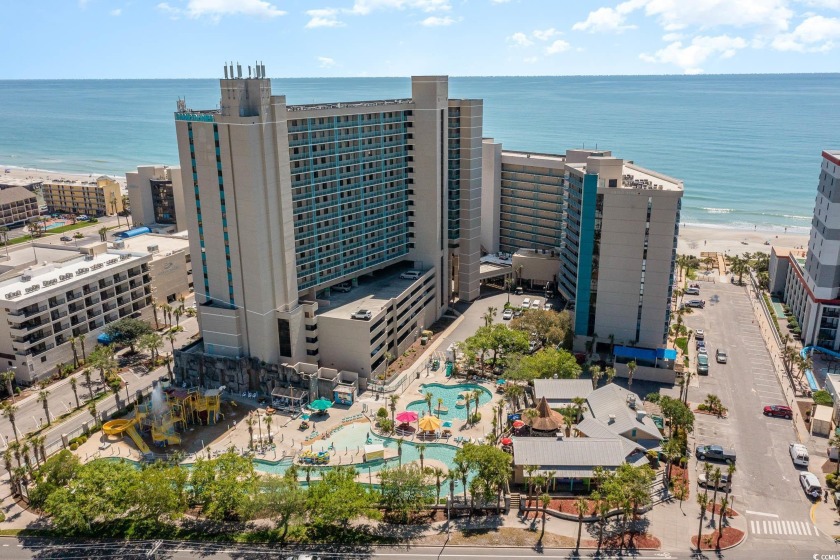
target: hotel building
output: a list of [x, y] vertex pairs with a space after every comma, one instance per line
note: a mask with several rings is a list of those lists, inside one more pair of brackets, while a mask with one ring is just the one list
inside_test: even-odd
[[472, 301], [479, 293], [482, 101], [449, 99], [447, 77], [427, 76], [411, 78], [411, 98], [288, 106], [283, 95], [273, 95], [262, 66], [256, 65], [256, 77], [242, 78], [240, 68], [225, 67], [219, 110], [192, 111], [180, 103], [175, 118], [199, 319], [204, 343], [180, 355], [186, 361], [189, 354], [293, 367], [301, 362], [354, 371], [367, 379], [386, 368], [385, 353], [397, 356], [442, 314], [453, 298]]
[[513, 253], [513, 273], [519, 282], [531, 280], [558, 290], [567, 301], [575, 303], [572, 312], [577, 347], [592, 339], [656, 350], [663, 347], [667, 341], [683, 182], [612, 156], [610, 152], [601, 150], [570, 150], [561, 155], [506, 151], [491, 139], [484, 139], [484, 191], [482, 199], [482, 245], [488, 252]]
[[[96, 337], [107, 324], [124, 317], [152, 317], [149, 309], [152, 293], [149, 265], [151, 254], [107, 249], [105, 242], [78, 248], [36, 244], [34, 249], [37, 259], [25, 265], [16, 266], [16, 274], [10, 270], [0, 284], [0, 361], [4, 361], [3, 369], [15, 368], [17, 384], [29, 385], [54, 373], [56, 364], [72, 362], [71, 336], [81, 336], [88, 352], [96, 345]], [[13, 261], [27, 260], [32, 256], [33, 247], [12, 252]]]
[[770, 288], [772, 292], [783, 293], [785, 303], [789, 306], [800, 326], [803, 344], [817, 346], [834, 351], [840, 351], [840, 338], [837, 333], [840, 322], [840, 150], [827, 150], [822, 152], [820, 172], [811, 231], [806, 253], [773, 247], [770, 259]]
[[156, 231], [165, 230], [170, 233], [187, 229], [184, 206], [184, 193], [181, 183], [181, 168], [159, 165], [138, 166], [136, 171], [126, 173], [126, 181], [133, 227], [147, 226]]
[[122, 192], [119, 183], [106, 176], [102, 176], [94, 181], [80, 181], [58, 180], [44, 181], [41, 188], [45, 202], [50, 212], [83, 215], [94, 217], [115, 215], [123, 210]]
[[37, 199], [35, 194], [23, 187], [15, 186], [0, 190], [0, 226], [8, 226], [25, 223], [30, 219], [40, 215]]

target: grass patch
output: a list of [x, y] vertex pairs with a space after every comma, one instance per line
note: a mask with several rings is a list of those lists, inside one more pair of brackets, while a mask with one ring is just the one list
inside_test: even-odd
[[688, 350], [688, 337], [679, 337], [674, 340], [676, 346], [681, 349], [682, 353], [687, 356]]
[[765, 306], [769, 313], [771, 317], [776, 330], [780, 338], [782, 337], [782, 333], [779, 325], [778, 318], [775, 312], [772, 304], [770, 298], [766, 292], [762, 292], [763, 300]]
[[88, 222], [77, 222], [76, 224], [68, 225], [49, 229], [43, 234], [33, 238], [31, 235], [25, 235], [8, 241], [7, 245], [13, 245], [28, 242], [34, 240], [42, 239], [55, 234], [59, 234], [91, 226], [92, 224]]
[[686, 275], [687, 279], [692, 280], [696, 280], [697, 278], [697, 269], [695, 268], [691, 268], [691, 267], [686, 270]]

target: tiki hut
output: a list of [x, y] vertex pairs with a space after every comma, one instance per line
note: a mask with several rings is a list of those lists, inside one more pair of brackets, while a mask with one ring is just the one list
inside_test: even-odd
[[531, 419], [526, 415], [522, 418], [532, 431], [547, 433], [548, 432], [556, 432], [562, 428], [564, 421], [562, 415], [550, 408], [545, 397], [542, 397], [536, 406], [537, 416]]

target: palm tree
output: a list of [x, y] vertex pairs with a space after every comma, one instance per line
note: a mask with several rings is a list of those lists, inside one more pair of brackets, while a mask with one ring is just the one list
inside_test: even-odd
[[109, 345], [100, 345], [92, 352], [91, 356], [90, 365], [98, 369], [100, 374], [101, 381], [103, 385], [107, 385], [106, 371], [109, 371], [116, 367], [116, 362], [113, 356], [113, 348]]
[[82, 372], [89, 390], [89, 400], [93, 400], [94, 396], [92, 388], [92, 383], [91, 378], [92, 372], [90, 368], [87, 368]]
[[172, 353], [174, 356], [174, 343], [177, 337], [177, 333], [184, 331], [183, 327], [174, 327], [168, 331], [163, 337], [170, 342]]
[[51, 392], [47, 390], [43, 390], [38, 393], [37, 401], [41, 403], [44, 409], [48, 427], [51, 423], [51, 422], [48, 404], [48, 398]]
[[44, 446], [46, 435], [34, 435], [29, 438], [33, 450], [33, 454], [36, 460], [36, 464], [40, 469], [39, 453], [42, 459], [45, 463], [47, 459]]
[[722, 474], [720, 468], [716, 467], [712, 475], [711, 481], [714, 485], [713, 497], [711, 502], [712, 506], [712, 513], [711, 522], [714, 522], [715, 514], [715, 510], [716, 498], [718, 491], [720, 482], [722, 478]]
[[175, 318], [176, 322], [176, 327], [180, 326], [179, 325], [180, 317], [184, 314], [184, 310], [183, 306], [174, 309], [173, 314]]
[[707, 494], [698, 493], [696, 498], [697, 502], [700, 507], [699, 526], [697, 540], [697, 549], [699, 553], [702, 549], [701, 550], [702, 543], [702, 531], [703, 523], [705, 518], [706, 508], [708, 504], [708, 498]]
[[440, 418], [441, 409], [443, 405], [443, 398], [438, 398], [437, 401], [437, 417]]
[[76, 344], [78, 339], [78, 337], [74, 335], [70, 335], [69, 340], [70, 344], [73, 355], [73, 366], [74, 370], [79, 367], [78, 352]]
[[524, 470], [527, 476], [528, 482], [526, 492], [526, 500], [525, 507], [528, 508], [534, 486], [535, 472], [540, 469], [538, 465], [525, 465]]
[[512, 410], [517, 410], [519, 407], [519, 400], [522, 395], [524, 395], [524, 391], [523, 387], [514, 383], [506, 383], [504, 390], [505, 392], [505, 398], [510, 402]]
[[0, 374], [0, 377], [5, 385], [6, 390], [8, 394], [11, 398], [13, 403], [15, 402], [15, 396], [12, 383], [15, 378], [15, 374], [14, 370], [8, 370]]
[[308, 487], [310, 483], [311, 474], [313, 472], [314, 468], [314, 467], [310, 465], [306, 465], [305, 467], [304, 465], [305, 478], [307, 485]]
[[442, 480], [445, 478], [446, 473], [441, 468], [437, 467], [432, 467], [430, 470], [430, 474], [435, 477], [436, 483], [436, 505], [440, 503], [440, 497]]
[[11, 424], [15, 440], [19, 443], [18, 433], [16, 428], [15, 419], [16, 421], [15, 415], [19, 408], [13, 404], [9, 403], [4, 403], [0, 405], [0, 412], [9, 419], [10, 424]]
[[548, 493], [543, 493], [540, 497], [540, 502], [542, 506], [542, 527], [541, 534], [539, 540], [541, 542], [544, 536], [545, 531], [546, 519], [547, 508], [551, 501], [551, 497]]
[[102, 242], [106, 242], [107, 240], [107, 234], [108, 228], [104, 226], [100, 228], [99, 227], [98, 233]]
[[577, 416], [577, 412], [573, 406], [567, 406], [560, 409], [560, 413], [563, 417], [566, 437], [571, 437], [571, 426], [575, 423]]
[[470, 421], [471, 417], [470, 412], [470, 405], [471, 399], [466, 397], [465, 401], [466, 413], [466, 421], [467, 425], [470, 425]]
[[151, 307], [153, 312], [153, 316], [155, 323], [155, 330], [159, 330], [160, 328], [158, 314], [158, 304], [156, 298], [153, 297], [151, 300]]
[[3, 225], [0, 229], [0, 238], [2, 238], [2, 243], [6, 248], [6, 254], [7, 258], [9, 257], [8, 242], [8, 238], [9, 228]]
[[576, 545], [575, 550], [578, 551], [580, 546], [582, 529], [582, 525], [584, 516], [588, 513], [589, 509], [589, 504], [587, 500], [583, 497], [579, 497], [575, 503], [575, 508], [578, 514], [578, 521], [579, 525]]
[[616, 375], [616, 371], [614, 367], [608, 367], [605, 369], [605, 373], [606, 379], [608, 384], [613, 382], [613, 380]]
[[421, 471], [425, 471], [424, 462], [424, 454], [427, 447], [425, 444], [421, 443], [416, 446], [416, 448], [419, 454], [420, 461]]
[[88, 411], [90, 415], [91, 415], [95, 425], [96, 424], [97, 424], [99, 419], [98, 417], [98, 413], [95, 402], [91, 402], [88, 406]]
[[593, 365], [590, 369], [590, 374], [592, 379], [593, 385], [593, 389], [597, 389], [597, 386], [600, 379], [604, 374], [604, 370], [598, 365]]
[[395, 422], [395, 413], [399, 399], [398, 395], [391, 395], [389, 398], [389, 408], [391, 412], [391, 417], [392, 425], [396, 425]]
[[539, 415], [536, 409], [531, 408], [524, 411], [524, 415], [527, 421], [526, 423], [530, 426], [533, 422]]
[[20, 452], [30, 477], [32, 476], [32, 471], [31, 460], [29, 454], [31, 450], [31, 446], [28, 440], [24, 440], [20, 445]]
[[250, 413], [246, 420], [249, 436], [249, 449], [253, 449], [253, 430], [254, 422], [253, 418]]
[[497, 315], [497, 308], [493, 307], [494, 306], [489, 306], [486, 312], [482, 316], [485, 322], [485, 326], [489, 326], [492, 324], [493, 320]]
[[397, 441], [398, 457], [399, 465], [400, 469], [402, 465], [402, 447], [404, 442], [404, 438], [399, 438]]
[[434, 395], [430, 392], [426, 392], [424, 396], [424, 399], [427, 405], [429, 415], [433, 414], [432, 413], [432, 402]]
[[637, 364], [635, 360], [631, 361], [627, 364], [628, 370], [628, 387], [632, 386], [633, 377], [635, 372], [637, 368]]
[[264, 422], [266, 426], [267, 430], [267, 434], [269, 443], [273, 442], [272, 441], [271, 431], [270, 430], [272, 422], [272, 416], [270, 415], [266, 415], [264, 419]]

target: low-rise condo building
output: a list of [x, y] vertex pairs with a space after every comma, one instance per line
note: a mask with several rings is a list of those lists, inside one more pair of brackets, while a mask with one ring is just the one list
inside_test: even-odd
[[154, 231], [183, 231], [187, 228], [184, 206], [184, 194], [181, 182], [181, 168], [158, 165], [138, 166], [136, 171], [126, 173], [126, 184], [129, 197], [132, 222], [134, 227], [147, 226]]
[[189, 240], [185, 231], [179, 234], [167, 235], [149, 233], [124, 239], [117, 239], [110, 245], [114, 250], [127, 251], [134, 253], [148, 253], [152, 256], [148, 264], [151, 281], [152, 292], [158, 303], [175, 303], [179, 298], [188, 296], [193, 286], [191, 256], [189, 249]]
[[115, 215], [123, 211], [123, 199], [120, 184], [116, 181], [106, 176], [102, 176], [93, 181], [51, 180], [43, 182], [41, 189], [48, 212], [83, 215], [94, 217]]
[[39, 209], [36, 195], [32, 192], [22, 187], [17, 186], [15, 187], [10, 187], [0, 190], [0, 226], [9, 226], [22, 224], [35, 217], [39, 216]]

